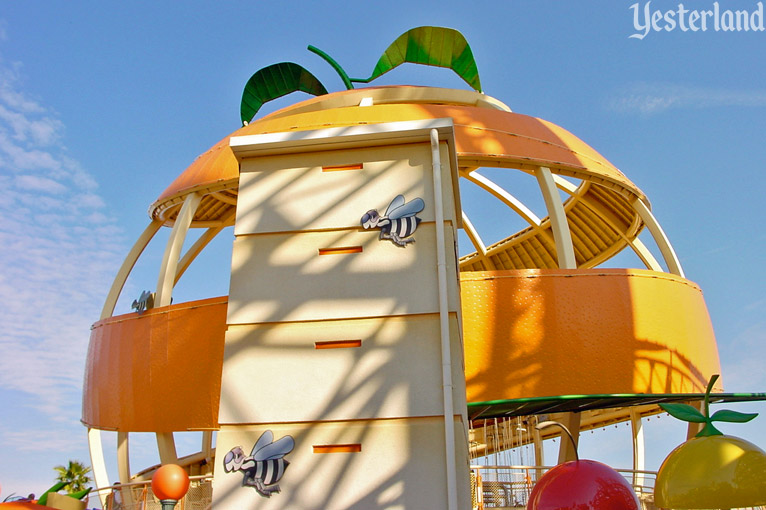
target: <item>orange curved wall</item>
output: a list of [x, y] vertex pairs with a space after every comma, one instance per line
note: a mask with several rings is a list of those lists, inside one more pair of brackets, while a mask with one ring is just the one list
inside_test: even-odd
[[86, 367], [83, 395], [83, 421], [87, 426], [129, 432], [163, 432], [217, 428], [227, 304], [227, 297], [219, 297], [149, 310], [141, 315], [134, 313], [109, 318], [96, 323], [92, 328]]
[[[467, 399], [470, 403], [520, 398], [583, 394], [704, 392], [709, 376], [721, 370], [712, 328], [700, 289], [690, 281], [664, 273], [641, 270], [578, 270], [525, 270], [461, 273], [461, 282]], [[89, 426], [106, 429], [159, 432], [217, 428], [227, 301], [225, 296], [105, 319], [94, 325], [88, 354], [83, 401], [83, 422]]]
[[721, 371], [712, 327], [700, 289], [690, 281], [664, 273], [641, 270], [613, 269], [597, 270], [525, 270], [465, 273], [461, 274], [461, 291], [464, 331], [467, 395], [468, 403], [521, 398], [585, 394], [704, 392], [709, 376]]

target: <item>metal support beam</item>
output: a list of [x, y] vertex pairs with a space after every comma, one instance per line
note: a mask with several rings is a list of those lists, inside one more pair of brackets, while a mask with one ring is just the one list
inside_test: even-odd
[[[545, 466], [544, 453], [544, 448], [542, 436], [540, 432], [536, 427], [532, 427], [532, 434], [535, 458], [535, 466]], [[535, 481], [538, 481], [542, 477], [543, 473], [543, 469], [536, 469], [535, 472]], [[535, 416], [535, 422], [540, 420]]]
[[[689, 422], [687, 428], [687, 435], [686, 439], [687, 441], [693, 438], [703, 429], [704, 423], [697, 423]], [[702, 413], [704, 405], [704, 401], [699, 400], [692, 402], [686, 402], [690, 405], [695, 408]]]
[[236, 209], [232, 208], [221, 220], [221, 224], [215, 227], [211, 227], [207, 229], [187, 252], [181, 258], [178, 264], [174, 281], [174, 286], [178, 282], [184, 273], [194, 260], [209, 243], [227, 226], [230, 219], [235, 215]]
[[[95, 487], [108, 487], [110, 483], [106, 467], [101, 437], [101, 430], [89, 427], [88, 432], [88, 440], [91, 464]], [[106, 499], [108, 495], [106, 491], [99, 491], [98, 495], [102, 508], [106, 508]]]
[[176, 219], [165, 250], [158, 280], [155, 301], [155, 307], [167, 306], [171, 304], [172, 292], [179, 262], [179, 258], [185, 238], [194, 216], [194, 214], [201, 201], [202, 196], [196, 193], [192, 193], [187, 196], [179, 213]]
[[581, 414], [577, 412], [568, 412], [563, 414], [561, 422], [571, 433], [575, 443], [574, 446], [564, 432], [560, 436], [561, 445], [559, 449], [558, 464], [576, 460], [576, 449], [579, 442]]
[[127, 255], [114, 280], [111, 288], [108, 294], [100, 316], [100, 320], [111, 317], [113, 313], [118, 299], [126, 281], [136, 262], [145, 248], [163, 224], [163, 221], [155, 220], [148, 225]]
[[641, 199], [637, 198], [633, 202], [634, 208], [646, 225], [658, 246], [670, 273], [675, 274], [681, 277], [685, 277], [682, 267], [670, 242], [666, 235], [649, 208]]
[[633, 486], [640, 487], [644, 486], [644, 475], [638, 472], [645, 470], [645, 448], [643, 424], [641, 415], [635, 410], [631, 410], [630, 414], [632, 435], [633, 453]]
[[174, 464], [178, 462], [178, 457], [175, 444], [174, 437], [172, 432], [162, 433], [157, 432], [156, 435], [161, 464]]
[[540, 167], [534, 171], [544, 198], [550, 219], [556, 247], [559, 268], [564, 269], [577, 269], [573, 245], [565, 211], [561, 200], [558, 194], [557, 188], [550, 169], [546, 167]]

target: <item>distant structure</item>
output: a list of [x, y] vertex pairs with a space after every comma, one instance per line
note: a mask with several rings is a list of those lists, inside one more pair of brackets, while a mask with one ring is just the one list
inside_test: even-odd
[[[534, 444], [535, 464], [543, 465], [542, 434], [533, 428], [539, 418], [564, 422], [573, 433], [629, 420], [634, 428], [634, 469], [643, 469], [641, 417], [659, 413], [658, 402], [699, 401], [711, 376], [721, 372], [715, 340], [700, 288], [687, 279], [642, 190], [587, 144], [556, 124], [515, 112], [481, 91], [471, 50], [457, 31], [422, 26], [402, 35], [384, 54], [370, 79], [353, 79], [325, 53], [311, 47], [336, 69], [349, 90], [331, 93], [303, 67], [287, 62], [257, 72], [244, 90], [241, 128], [198, 157], [149, 207], [150, 222], [121, 266], [91, 337], [85, 377], [82, 420], [88, 431], [97, 486], [109, 485], [99, 431], [117, 431], [118, 480], [123, 484], [150, 478], [156, 466], [133, 471], [128, 460], [131, 433], [155, 433], [161, 463], [179, 463], [193, 475], [213, 476], [212, 503], [215, 509], [286, 508], [297, 509], [470, 508], [476, 481], [470, 476], [469, 459], [523, 444]], [[174, 286], [210, 241], [230, 226], [234, 236], [229, 296], [171, 304]], [[144, 293], [131, 314], [113, 316], [124, 283], [148, 243], [163, 226], [171, 227], [154, 294]], [[354, 89], [352, 84], [369, 81], [404, 61], [453, 68], [474, 90], [403, 86]], [[487, 246], [461, 204], [460, 185], [483, 189], [488, 199], [514, 212], [524, 227]], [[547, 214], [538, 216], [502, 183], [504, 174], [523, 176], [539, 187]], [[318, 96], [253, 120], [262, 103], [296, 90]], [[202, 431], [201, 451], [179, 459], [174, 433]], [[606, 269], [598, 267], [628, 248], [645, 266], [639, 269]], [[459, 258], [457, 244], [460, 229], [472, 245], [472, 253]], [[646, 228], [661, 254], [659, 261], [638, 237]], [[181, 253], [189, 228], [205, 229], [197, 241]], [[500, 426], [512, 417], [522, 432], [508, 436]], [[574, 451], [563, 441], [558, 461], [571, 459]]]

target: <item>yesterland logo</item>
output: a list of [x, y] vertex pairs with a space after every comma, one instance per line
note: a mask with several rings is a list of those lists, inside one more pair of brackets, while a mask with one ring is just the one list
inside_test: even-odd
[[651, 8], [651, 1], [647, 1], [642, 8], [638, 2], [629, 7], [633, 12], [633, 25], [636, 32], [628, 37], [642, 40], [651, 31], [659, 32], [664, 31], [669, 32], [678, 29], [684, 32], [712, 31], [737, 32], [745, 31], [764, 32], [764, 7], [763, 2], [757, 2], [752, 10], [743, 9], [739, 10], [721, 9], [719, 2], [714, 2], [711, 9], [702, 10], [685, 8], [683, 3], [679, 3], [676, 9], [664, 10]]

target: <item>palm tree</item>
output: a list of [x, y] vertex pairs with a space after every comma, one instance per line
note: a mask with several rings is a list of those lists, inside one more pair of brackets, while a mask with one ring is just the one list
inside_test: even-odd
[[86, 488], [86, 486], [92, 479], [87, 475], [92, 469], [77, 461], [70, 460], [67, 466], [60, 465], [53, 468], [57, 473], [57, 482], [63, 482], [68, 483], [63, 488], [69, 494], [81, 491]]

